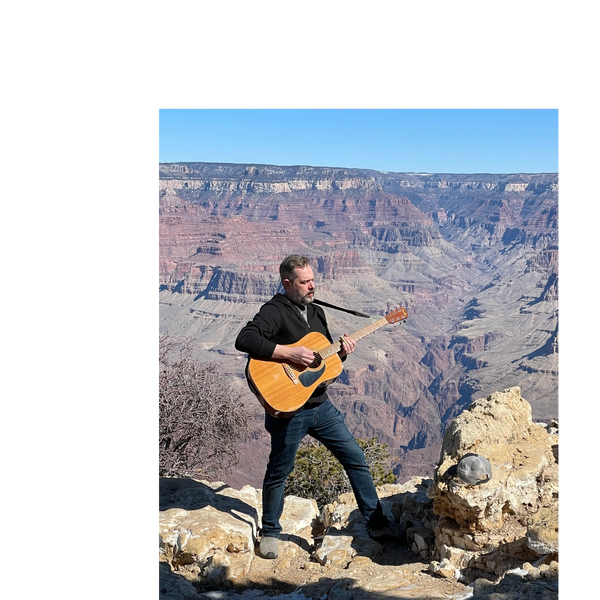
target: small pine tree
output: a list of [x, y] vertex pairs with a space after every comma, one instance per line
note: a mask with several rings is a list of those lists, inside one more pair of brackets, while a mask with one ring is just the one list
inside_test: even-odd
[[[335, 500], [341, 494], [352, 491], [350, 483], [342, 466], [332, 453], [319, 443], [311, 441], [308, 445], [300, 448], [297, 454], [295, 466], [286, 483], [285, 494], [315, 499], [319, 509]], [[390, 467], [390, 456], [387, 444], [381, 444], [377, 442], [377, 437], [367, 439], [356, 439], [364, 453], [366, 461], [376, 486], [395, 482], [396, 478]]]

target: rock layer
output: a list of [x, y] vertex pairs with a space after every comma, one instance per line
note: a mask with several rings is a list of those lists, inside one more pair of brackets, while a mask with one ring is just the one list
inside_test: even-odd
[[[243, 442], [245, 462], [227, 481], [233, 485], [259, 485], [268, 452], [259, 405], [243, 384], [245, 359], [232, 347], [238, 331], [279, 287], [277, 268], [285, 254], [300, 253], [311, 256], [317, 277], [318, 298], [379, 317], [398, 305], [408, 309], [409, 319], [400, 327], [387, 327], [360, 341], [356, 353], [346, 361], [344, 373], [330, 389], [333, 401], [346, 413], [348, 425], [358, 438], [377, 436], [400, 459], [394, 469], [402, 482], [412, 475], [432, 475], [446, 425], [476, 398], [516, 384], [523, 389], [538, 420], [557, 418], [558, 327], [557, 322], [557, 175], [553, 174], [480, 175], [384, 173], [371, 170], [202, 163], [160, 164], [160, 331], [194, 340], [196, 357], [217, 363], [243, 392], [245, 402], [255, 407], [256, 430]], [[333, 336], [360, 329], [364, 321], [326, 308]]]

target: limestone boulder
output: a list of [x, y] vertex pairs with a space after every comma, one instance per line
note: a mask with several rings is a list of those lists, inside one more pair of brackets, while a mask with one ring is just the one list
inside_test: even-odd
[[[160, 481], [160, 513], [159, 520], [160, 560], [169, 564], [171, 569], [191, 581], [203, 580], [218, 583], [234, 583], [244, 578], [252, 565], [257, 531], [260, 526], [262, 509], [260, 491], [248, 486], [236, 490], [221, 482], [211, 482], [186, 479], [165, 478]], [[300, 542], [291, 546], [311, 548], [313, 541], [311, 535], [311, 524], [318, 516], [317, 502], [291, 496], [286, 498], [282, 517], [283, 535], [288, 538], [297, 538]]]
[[528, 547], [541, 555], [558, 553], [558, 523], [559, 519], [558, 506], [558, 502], [546, 508], [542, 508], [531, 518], [526, 537]]
[[[439, 463], [435, 470], [433, 483], [428, 490], [436, 514], [452, 518], [463, 532], [492, 532], [505, 529], [509, 524], [525, 526], [531, 515], [557, 501], [558, 479], [554, 447], [558, 446], [558, 434], [548, 432], [547, 427], [533, 423], [531, 406], [521, 395], [520, 388], [514, 387], [475, 401], [451, 423], [444, 435]], [[478, 485], [467, 485], [455, 475], [456, 466], [462, 457], [470, 452], [485, 456], [492, 464], [492, 478], [486, 483]]]

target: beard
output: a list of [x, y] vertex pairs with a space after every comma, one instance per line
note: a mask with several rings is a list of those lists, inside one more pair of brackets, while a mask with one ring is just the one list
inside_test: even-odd
[[302, 295], [297, 292], [290, 294], [290, 299], [296, 303], [302, 306], [307, 306], [313, 303], [314, 299], [314, 291], [306, 295]]
[[302, 305], [307, 306], [312, 303], [313, 303], [314, 299], [314, 292], [311, 293], [304, 296], [303, 296], [300, 302]]

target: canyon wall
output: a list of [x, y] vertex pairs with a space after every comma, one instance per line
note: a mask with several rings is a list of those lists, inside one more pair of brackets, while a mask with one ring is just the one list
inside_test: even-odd
[[[317, 298], [379, 317], [400, 305], [408, 309], [409, 317], [404, 324], [382, 328], [359, 342], [357, 350], [345, 363], [343, 375], [329, 388], [332, 401], [346, 413], [346, 420], [356, 437], [375, 437], [388, 444], [398, 461], [396, 471], [401, 481], [414, 474], [430, 475], [439, 455], [442, 437], [448, 421], [460, 413], [473, 398], [518, 385], [531, 403], [536, 420], [557, 419], [558, 355], [558, 176], [554, 174], [428, 174], [376, 172], [372, 170], [290, 166], [201, 163], [160, 164], [159, 179], [160, 240], [160, 332], [193, 339], [196, 356], [219, 363], [252, 411], [252, 432], [244, 443], [249, 451], [228, 483], [259, 485], [268, 452], [266, 435], [262, 428], [262, 409], [247, 389], [244, 378], [245, 359], [232, 346], [238, 331], [279, 288], [278, 265], [288, 253], [310, 255], [317, 280]], [[325, 308], [333, 336], [363, 328], [367, 320]]]

